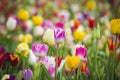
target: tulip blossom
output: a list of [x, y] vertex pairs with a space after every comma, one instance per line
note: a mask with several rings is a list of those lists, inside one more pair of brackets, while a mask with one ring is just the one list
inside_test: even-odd
[[24, 9], [20, 9], [17, 14], [18, 18], [18, 19], [23, 20], [28, 20], [29, 18], [29, 12], [28, 11]]
[[110, 23], [110, 29], [111, 33], [116, 34], [120, 34], [120, 19], [113, 19]]
[[54, 36], [56, 41], [59, 42], [63, 42], [63, 41], [65, 37], [65, 31], [62, 29], [58, 28], [54, 30]]
[[77, 56], [67, 56], [66, 58], [65, 65], [67, 68], [68, 69], [75, 69], [79, 66], [80, 62], [80, 58]]
[[10, 54], [9, 58], [10, 56], [10, 63], [14, 66], [16, 66], [17, 65], [19, 60], [19, 56], [16, 54]]
[[41, 58], [40, 57], [40, 61], [43, 65], [44, 64], [48, 71], [52, 78], [53, 77], [55, 76], [55, 57], [46, 56]]
[[13, 17], [9, 17], [6, 24], [6, 28], [11, 31], [12, 31], [16, 28], [17, 24], [16, 18], [15, 20]]
[[63, 30], [64, 24], [65, 23], [59, 22], [58, 22], [55, 24], [58, 28], [62, 28]]
[[89, 27], [92, 29], [94, 29], [96, 20], [94, 19], [96, 18], [91, 17], [89, 18], [88, 19]]
[[114, 44], [113, 39], [109, 39], [108, 42], [108, 47], [110, 52], [113, 52], [114, 50]]
[[17, 48], [17, 52], [24, 56], [27, 56], [29, 53], [29, 48], [28, 44], [24, 43], [19, 43], [21, 44], [18, 44]]
[[54, 32], [52, 29], [48, 28], [45, 32], [43, 36], [43, 41], [48, 44], [52, 46], [54, 46], [55, 45]]
[[48, 47], [46, 44], [33, 44], [32, 46], [32, 50], [35, 55], [39, 57], [44, 56], [46, 56], [47, 55]]
[[33, 33], [35, 37], [38, 37], [43, 35], [44, 31], [44, 30], [41, 26], [37, 26], [35, 27], [34, 28]]
[[37, 63], [38, 59], [39, 58], [34, 55], [32, 50], [30, 50], [30, 52], [28, 60], [29, 64], [33, 65]]
[[27, 34], [23, 35], [21, 34], [19, 38], [20, 41], [22, 42], [31, 43], [32, 41], [32, 35], [31, 34]]
[[0, 79], [3, 80], [8, 80], [10, 77], [10, 75], [6, 74]]
[[36, 15], [38, 16], [33, 16], [33, 18], [32, 19], [34, 24], [37, 25], [41, 25], [43, 21], [43, 17]]
[[26, 80], [32, 80], [33, 76], [33, 72], [29, 69], [27, 69], [23, 71], [23, 79]]
[[58, 56], [58, 61], [57, 68], [57, 72], [61, 71], [64, 65], [65, 61], [65, 60], [59, 57]]
[[54, 29], [55, 27], [51, 20], [46, 20], [42, 23], [42, 27], [45, 29], [49, 28]]
[[76, 50], [75, 55], [78, 56], [83, 60], [87, 59], [86, 58], [87, 52], [87, 48], [82, 45], [78, 45], [76, 48]]

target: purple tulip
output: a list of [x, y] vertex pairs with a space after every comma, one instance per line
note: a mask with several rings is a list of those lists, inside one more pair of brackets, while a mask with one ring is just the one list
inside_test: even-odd
[[10, 75], [10, 78], [6, 80], [15, 80], [15, 75]]
[[46, 44], [33, 44], [32, 46], [32, 50], [35, 55], [39, 57], [44, 56], [46, 56], [47, 55], [48, 47]]
[[32, 80], [33, 74], [31, 70], [29, 69], [25, 70], [23, 72], [23, 79], [26, 80]]
[[83, 60], [87, 59], [86, 58], [87, 52], [87, 48], [83, 47], [85, 46], [79, 45], [81, 46], [76, 47], [76, 55], [78, 56]]
[[54, 30], [54, 37], [57, 43], [58, 42], [62, 42], [64, 40], [65, 36], [65, 31], [62, 29], [58, 28]]
[[0, 53], [4, 53], [5, 52], [5, 48], [1, 46], [0, 47]]

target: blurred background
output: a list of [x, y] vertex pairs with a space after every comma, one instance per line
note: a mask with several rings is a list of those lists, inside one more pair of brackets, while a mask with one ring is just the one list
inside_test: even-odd
[[[77, 11], [80, 12], [85, 12], [85, 5], [88, 0], [0, 0], [0, 24], [5, 24], [6, 21], [9, 16], [14, 14], [21, 8], [26, 8], [32, 12], [34, 12], [34, 14], [39, 14], [39, 13], [45, 17], [45, 18], [49, 18], [53, 16], [57, 10], [66, 9], [70, 11], [71, 13], [72, 14], [73, 11], [70, 9], [75, 8], [76, 10], [76, 14], [77, 12]], [[115, 18], [119, 17], [120, 13], [120, 0], [95, 0], [96, 2], [96, 13], [102, 13], [106, 14], [111, 18]], [[71, 15], [71, 19], [75, 17], [73, 17], [74, 15]], [[78, 10], [77, 9], [78, 6]], [[38, 11], [35, 11], [36, 10]]]

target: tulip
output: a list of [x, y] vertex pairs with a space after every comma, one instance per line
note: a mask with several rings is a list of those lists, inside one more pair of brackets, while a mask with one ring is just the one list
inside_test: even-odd
[[89, 0], [88, 2], [87, 0], [86, 7], [86, 8], [90, 10], [94, 10], [96, 6], [96, 2], [93, 0]]
[[29, 18], [29, 12], [28, 11], [24, 9], [20, 9], [17, 14], [18, 18], [18, 19], [23, 20], [28, 20]]
[[23, 79], [26, 80], [32, 80], [33, 76], [33, 74], [31, 70], [29, 69], [25, 70], [23, 72]]
[[76, 30], [73, 35], [75, 40], [80, 41], [81, 41], [85, 38], [86, 34], [85, 32], [78, 30]]
[[10, 78], [10, 75], [6, 74], [0, 79], [2, 80], [6, 80]]
[[21, 44], [18, 44], [17, 48], [17, 52], [26, 57], [29, 53], [29, 48], [28, 44], [24, 43], [19, 43]]
[[40, 61], [43, 65], [44, 64], [48, 71], [52, 78], [53, 77], [55, 76], [55, 57], [52, 57], [46, 56], [41, 58], [40, 57]]
[[24, 35], [20, 35], [19, 40], [22, 42], [31, 43], [32, 41], [32, 35], [30, 34], [26, 34]]
[[110, 29], [111, 33], [116, 34], [120, 34], [120, 19], [113, 19], [110, 23]]
[[17, 65], [19, 60], [19, 56], [16, 54], [10, 54], [9, 58], [10, 56], [10, 63], [14, 66], [16, 66]]
[[5, 52], [5, 48], [1, 46], [0, 47], [0, 53], [4, 53]]
[[58, 22], [55, 24], [58, 28], [62, 28], [63, 30], [64, 24], [65, 23], [59, 22]]
[[80, 62], [80, 58], [77, 56], [67, 56], [66, 59], [65, 64], [68, 70], [69, 69], [75, 69], [79, 66]]
[[38, 37], [43, 35], [44, 31], [44, 30], [41, 26], [38, 26], [34, 27], [34, 28], [33, 32], [34, 36]]
[[9, 17], [6, 24], [6, 28], [11, 31], [12, 31], [16, 28], [17, 24], [16, 18], [15, 20], [13, 17]]
[[61, 41], [62, 43], [65, 37], [65, 31], [62, 29], [58, 28], [54, 30], [54, 35], [56, 42], [60, 43]]
[[10, 75], [10, 78], [6, 80], [17, 80], [15, 79], [16, 77], [14, 75]]
[[55, 45], [54, 32], [53, 30], [48, 28], [45, 32], [43, 36], [43, 41], [51, 46], [54, 46]]
[[96, 18], [91, 17], [93, 18], [89, 17], [91, 18], [88, 18], [89, 27], [92, 29], [94, 29], [96, 20], [94, 19]]
[[43, 18], [42, 17], [37, 15], [38, 16], [33, 16], [33, 18], [32, 19], [34, 24], [37, 25], [41, 25], [43, 21]]
[[75, 55], [79, 57], [83, 60], [85, 60], [87, 56], [86, 57], [87, 53], [87, 48], [86, 48], [82, 45], [78, 45], [76, 48], [76, 50]]
[[38, 58], [33, 54], [32, 50], [30, 50], [30, 52], [28, 60], [29, 64], [33, 65], [37, 63]]
[[63, 58], [58, 57], [58, 63], [57, 67], [58, 65], [57, 72], [58, 72], [62, 70], [65, 62], [65, 60], [61, 59]]
[[45, 29], [48, 28], [54, 29], [55, 27], [52, 21], [50, 20], [46, 20], [42, 23], [42, 27]]
[[70, 13], [69, 12], [65, 10], [62, 10], [58, 12], [58, 16], [61, 20], [66, 21], [68, 21], [70, 17]]
[[33, 44], [32, 46], [32, 50], [35, 55], [39, 57], [44, 56], [46, 56], [47, 55], [48, 47], [46, 44]]

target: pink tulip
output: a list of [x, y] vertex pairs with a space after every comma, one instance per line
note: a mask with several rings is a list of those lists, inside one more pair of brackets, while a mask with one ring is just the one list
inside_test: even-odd
[[32, 46], [32, 50], [35, 55], [39, 57], [44, 56], [46, 56], [47, 55], [48, 47], [46, 44], [33, 44]]

